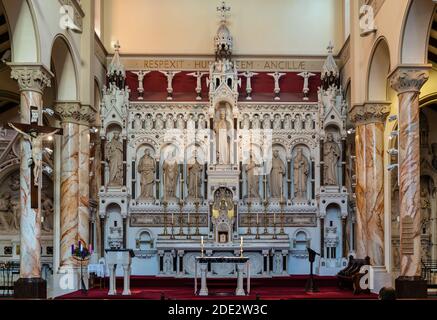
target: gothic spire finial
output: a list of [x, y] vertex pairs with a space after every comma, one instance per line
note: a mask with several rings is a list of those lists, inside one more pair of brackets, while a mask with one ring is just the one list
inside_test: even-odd
[[221, 18], [221, 23], [225, 23], [226, 21], [226, 13], [230, 11], [231, 8], [228, 5], [227, 7], [225, 1], [222, 1], [222, 2], [221, 6], [217, 7], [217, 11], [220, 12]]
[[329, 54], [332, 54], [333, 52], [334, 47], [332, 43], [332, 41], [330, 41], [327, 48]]
[[119, 51], [121, 47], [119, 43], [119, 40], [117, 40], [114, 45], [114, 50], [118, 52]]

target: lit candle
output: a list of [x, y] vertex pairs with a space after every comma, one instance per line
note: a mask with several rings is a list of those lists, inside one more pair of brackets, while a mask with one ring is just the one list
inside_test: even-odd
[[276, 213], [274, 211], [274, 224], [276, 224]]
[[204, 244], [204, 240], [202, 235], [201, 237], [201, 244], [202, 248]]
[[259, 215], [257, 211], [256, 219], [257, 225], [259, 222]]
[[243, 238], [241, 235], [240, 240], [240, 246], [243, 247]]
[[174, 214], [172, 211], [171, 220], [173, 226], [174, 220]]

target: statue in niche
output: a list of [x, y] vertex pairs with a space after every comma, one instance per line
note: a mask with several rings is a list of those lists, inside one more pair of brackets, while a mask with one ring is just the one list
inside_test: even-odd
[[271, 125], [270, 116], [269, 114], [265, 114], [263, 117], [263, 129], [271, 129]]
[[206, 128], [206, 124], [205, 117], [203, 114], [200, 114], [198, 117], [198, 128], [200, 129], [204, 129]]
[[334, 137], [332, 133], [327, 133], [327, 140], [324, 144], [324, 151], [323, 149], [324, 157], [324, 185], [331, 185], [333, 186], [338, 185], [337, 172], [337, 164], [340, 158], [341, 153], [338, 144], [334, 141]]
[[252, 122], [252, 129], [260, 129], [261, 127], [261, 123], [259, 117], [258, 113], [257, 115], [256, 113], [253, 117]]
[[274, 260], [274, 273], [279, 274], [283, 273], [282, 272], [283, 265], [282, 262], [282, 257], [280, 253], [275, 253]]
[[291, 118], [290, 114], [286, 114], [284, 119], [284, 123], [283, 124], [284, 130], [290, 130], [292, 127], [291, 122]]
[[399, 269], [400, 267], [400, 248], [398, 247], [394, 247], [393, 250], [393, 264], [396, 269]]
[[134, 129], [142, 129], [143, 127], [143, 122], [141, 118], [141, 114], [136, 114], [134, 120]]
[[274, 117], [273, 124], [273, 129], [276, 130], [280, 130], [281, 128], [281, 116], [278, 114], [277, 113]]
[[185, 128], [185, 122], [183, 114], [179, 114], [176, 121], [176, 128], [180, 130], [186, 129]]
[[171, 114], [167, 114], [165, 124], [166, 129], [174, 129], [174, 124], [173, 115]]
[[294, 168], [294, 194], [295, 200], [300, 201], [307, 200], [307, 184], [309, 173], [309, 164], [308, 160], [303, 153], [302, 147], [297, 149], [297, 150], [293, 168]]
[[190, 164], [187, 165], [188, 179], [189, 184], [188, 185], [188, 194], [190, 198], [194, 198], [197, 199], [201, 197], [201, 190], [203, 167], [198, 161], [197, 158], [197, 153], [195, 153], [194, 158], [194, 162]]
[[162, 114], [157, 114], [156, 117], [155, 124], [155, 128], [156, 130], [160, 130], [164, 129], [164, 123]]
[[294, 129], [297, 130], [302, 130], [302, 119], [300, 114], [296, 114], [295, 116], [294, 125]]
[[279, 151], [275, 150], [273, 153], [272, 164], [272, 166], [270, 174], [270, 193], [273, 198], [279, 198], [283, 196], [283, 179], [285, 175], [285, 166], [279, 155]]
[[140, 199], [146, 199], [150, 200], [155, 199], [153, 191], [153, 187], [155, 180], [156, 165], [155, 161], [151, 155], [150, 149], [145, 149], [144, 154], [141, 158], [138, 164], [138, 171], [141, 176], [140, 186], [141, 184], [141, 192]]
[[178, 164], [176, 157], [176, 150], [172, 150], [168, 155], [168, 158], [164, 160], [163, 166], [164, 184], [164, 190], [165, 198], [171, 199], [176, 197], [176, 192], [178, 180], [179, 175]]
[[10, 230], [10, 226], [9, 219], [11, 208], [11, 195], [9, 192], [5, 192], [0, 198], [0, 225], [2, 230]]
[[195, 124], [194, 115], [192, 114], [190, 114], [188, 119], [187, 122], [187, 130], [195, 130]]
[[11, 201], [11, 205], [12, 217], [10, 223], [10, 229], [12, 230], [19, 231], [20, 229], [21, 210], [19, 201], [17, 200], [19, 199], [14, 199], [12, 200]]
[[422, 234], [429, 234], [429, 223], [431, 216], [431, 204], [429, 199], [429, 195], [427, 191], [427, 190], [422, 187], [420, 191], [420, 195], [421, 207], [420, 205], [421, 211], [421, 228]]
[[248, 114], [244, 114], [243, 117], [243, 119], [241, 123], [241, 129], [247, 130], [250, 129], [250, 121], [249, 116]]
[[250, 158], [248, 163], [246, 166], [247, 185], [248, 193], [248, 198], [260, 198], [259, 193], [259, 176], [258, 171], [261, 166], [255, 162], [253, 158], [253, 154], [250, 154]]
[[49, 197], [47, 193], [44, 193], [42, 198], [41, 209], [43, 220], [43, 221], [41, 225], [42, 230], [46, 231], [47, 232], [51, 232], [53, 229], [53, 219], [54, 215], [53, 202], [51, 198]]
[[308, 130], [312, 130], [313, 128], [313, 122], [311, 114], [306, 114], [305, 119], [305, 129]]
[[231, 123], [227, 120], [226, 113], [226, 108], [222, 107], [219, 111], [219, 119], [215, 122], [214, 128], [216, 139], [216, 156], [219, 164], [230, 164], [230, 131], [232, 127]]
[[144, 126], [145, 130], [151, 130], [153, 127], [153, 121], [151, 113], [150, 115], [149, 113], [146, 117]]
[[169, 274], [173, 272], [173, 259], [170, 253], [166, 253], [164, 256], [164, 260], [163, 265], [164, 263], [163, 270], [165, 274]]
[[109, 186], [121, 186], [123, 182], [123, 145], [120, 139], [120, 132], [115, 131], [111, 140], [111, 141], [107, 143], [106, 148], [106, 156], [109, 168]]

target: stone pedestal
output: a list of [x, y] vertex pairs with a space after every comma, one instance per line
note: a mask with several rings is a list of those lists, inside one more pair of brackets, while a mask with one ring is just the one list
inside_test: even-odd
[[201, 281], [201, 287], [199, 292], [199, 296], [208, 296], [208, 291], [206, 279], [207, 279], [208, 265], [207, 263], [200, 263]]
[[400, 276], [395, 280], [396, 296], [399, 299], [407, 299], [416, 298], [414, 299], [423, 298], [427, 298], [427, 284], [426, 280], [425, 280], [420, 277], [404, 277]]
[[235, 292], [236, 296], [245, 296], [246, 294], [244, 288], [244, 281], [243, 274], [245, 266], [245, 264], [243, 263], [238, 263], [236, 264], [237, 274], [237, 287]]

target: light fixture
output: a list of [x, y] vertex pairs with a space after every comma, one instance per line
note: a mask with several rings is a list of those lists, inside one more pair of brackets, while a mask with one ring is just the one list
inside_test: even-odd
[[347, 130], [347, 134], [350, 135], [355, 133], [357, 131], [355, 129], [351, 128]]
[[94, 127], [92, 127], [89, 129], [91, 133], [97, 133], [98, 132], [98, 128]]
[[55, 114], [54, 110], [49, 107], [45, 107], [44, 109], [43, 107], [43, 113], [45, 113], [49, 115], [49, 116], [53, 116]]
[[399, 133], [399, 131], [395, 130], [397, 131], [392, 131], [390, 134], [389, 140], [390, 138], [390, 140], [395, 138], [398, 137]]
[[54, 139], [52, 135], [49, 136], [48, 135], [46, 139], [49, 141], [53, 141], [53, 139]]
[[387, 166], [387, 170], [389, 171], [393, 171], [394, 169], [398, 167], [398, 164], [391, 164]]
[[398, 155], [398, 150], [394, 148], [392, 148], [387, 151], [388, 153], [389, 154], [393, 156], [394, 155]]
[[44, 150], [44, 151], [50, 155], [54, 154], [53, 153], [53, 150], [49, 148], [45, 147]]
[[51, 175], [53, 171], [53, 170], [50, 166], [46, 165], [44, 165], [42, 170], [49, 175]]
[[391, 122], [396, 121], [398, 118], [396, 114], [392, 114], [394, 115], [390, 115], [388, 118], [388, 121]]

